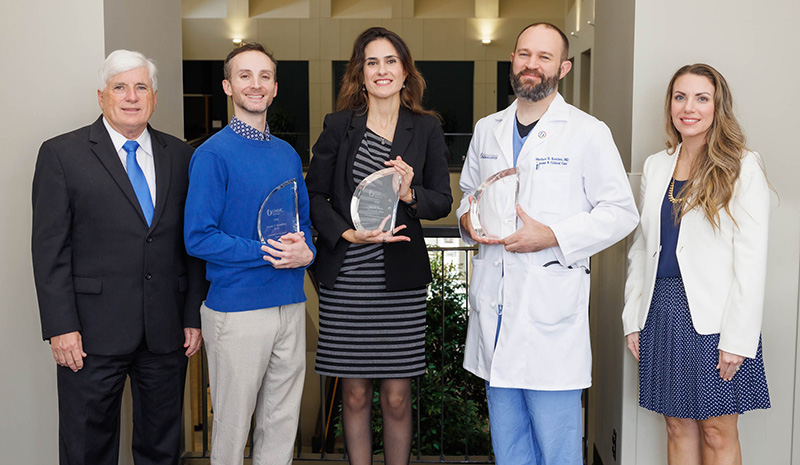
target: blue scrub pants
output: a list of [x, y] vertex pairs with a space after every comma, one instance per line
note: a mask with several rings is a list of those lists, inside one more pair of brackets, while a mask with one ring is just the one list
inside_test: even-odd
[[523, 389], [491, 387], [487, 381], [486, 389], [490, 419], [490, 427], [496, 465], [583, 465], [583, 460], [581, 449], [581, 390], [555, 391], [540, 391]]

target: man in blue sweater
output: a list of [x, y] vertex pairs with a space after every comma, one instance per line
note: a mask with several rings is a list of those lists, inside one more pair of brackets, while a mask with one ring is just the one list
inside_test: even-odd
[[[189, 168], [190, 184], [186, 201], [184, 234], [187, 252], [207, 262], [207, 277], [211, 284], [207, 299], [200, 310], [208, 360], [212, 405], [214, 409], [211, 464], [241, 464], [253, 413], [256, 421], [252, 447], [253, 465], [290, 465], [297, 424], [305, 370], [305, 319], [304, 268], [312, 262], [315, 250], [311, 242], [308, 197], [303, 178], [300, 158], [289, 144], [271, 135], [266, 120], [267, 109], [277, 93], [276, 61], [260, 44], [252, 43], [233, 50], [225, 60], [223, 89], [233, 100], [234, 115], [230, 123], [196, 150]], [[291, 179], [296, 179], [300, 232], [287, 234], [264, 245], [258, 240], [257, 219], [261, 203], [274, 188]]]

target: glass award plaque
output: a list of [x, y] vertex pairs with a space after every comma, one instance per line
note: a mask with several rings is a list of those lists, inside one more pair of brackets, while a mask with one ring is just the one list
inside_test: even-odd
[[516, 208], [519, 190], [519, 169], [515, 167], [498, 172], [488, 178], [482, 183], [473, 196], [473, 201], [470, 206], [470, 220], [473, 228], [478, 236], [482, 238], [502, 239], [516, 231]]
[[402, 182], [402, 176], [393, 168], [386, 168], [376, 172], [363, 179], [356, 189], [351, 200], [351, 217], [356, 230], [363, 230], [372, 231], [377, 230], [392, 233], [395, 227], [396, 213], [399, 197], [399, 189]]
[[261, 205], [258, 216], [258, 232], [260, 241], [265, 244], [269, 238], [278, 241], [283, 234], [299, 232], [299, 222], [296, 177], [283, 183], [271, 191]]

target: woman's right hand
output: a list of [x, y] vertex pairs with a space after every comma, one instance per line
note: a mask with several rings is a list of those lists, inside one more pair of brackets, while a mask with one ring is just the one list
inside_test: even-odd
[[638, 362], [639, 360], [639, 336], [640, 332], [637, 331], [626, 335], [627, 347], [635, 357]]
[[349, 229], [342, 233], [342, 237], [349, 242], [358, 244], [369, 243], [385, 243], [406, 241], [410, 241], [411, 237], [400, 235], [395, 235], [401, 230], [406, 228], [406, 225], [400, 225], [395, 228], [393, 232], [385, 231], [378, 229], [370, 231], [362, 230]]

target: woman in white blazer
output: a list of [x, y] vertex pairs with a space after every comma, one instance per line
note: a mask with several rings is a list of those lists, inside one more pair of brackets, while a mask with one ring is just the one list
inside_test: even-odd
[[665, 416], [668, 435], [668, 459], [670, 464], [742, 464], [737, 427], [738, 414], [770, 406], [762, 357], [760, 333], [765, 286], [769, 205], [769, 188], [759, 155], [746, 149], [744, 137], [733, 111], [731, 92], [723, 76], [709, 65], [697, 64], [680, 67], [670, 82], [666, 98], [667, 149], [648, 158], [644, 165], [640, 194], [641, 220], [630, 252], [623, 321], [628, 347], [639, 362], [641, 406]]

